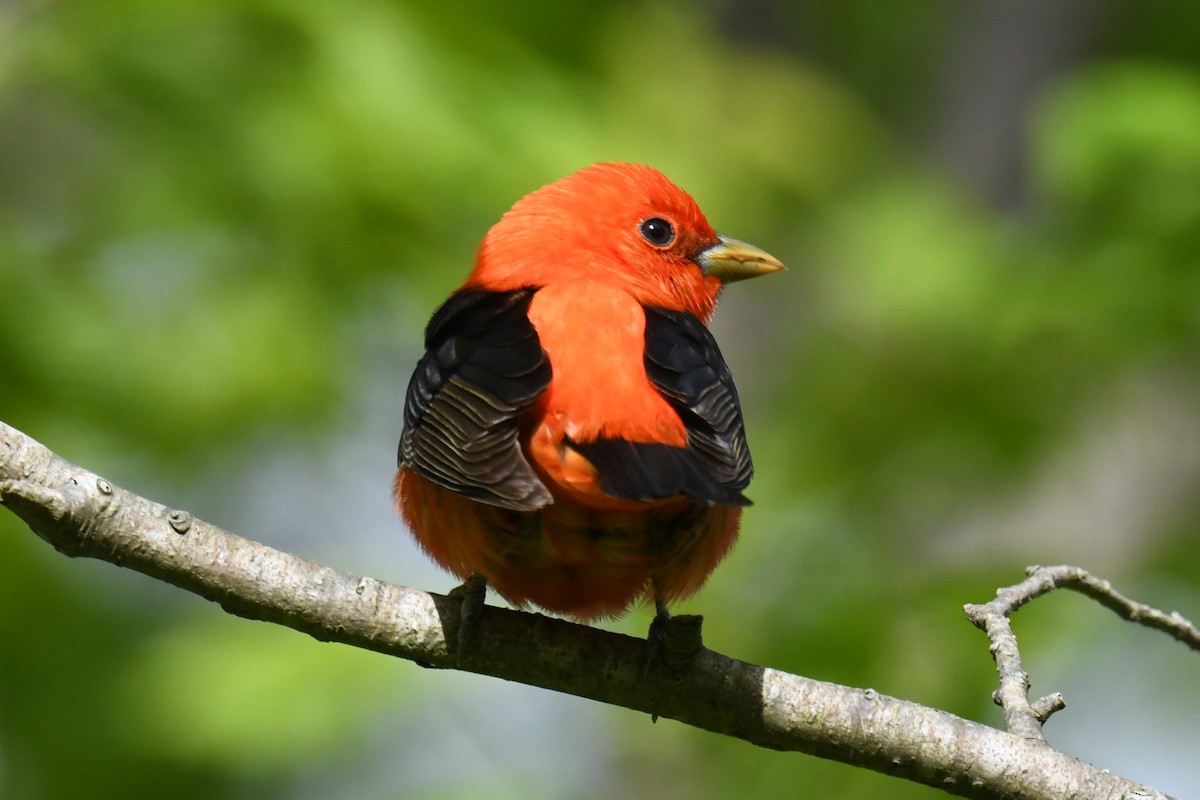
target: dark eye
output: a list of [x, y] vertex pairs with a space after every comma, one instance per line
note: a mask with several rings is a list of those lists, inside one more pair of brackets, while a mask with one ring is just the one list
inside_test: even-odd
[[640, 223], [639, 232], [646, 241], [657, 247], [665, 247], [671, 244], [675, 238], [675, 230], [670, 222], [660, 217], [651, 217]]

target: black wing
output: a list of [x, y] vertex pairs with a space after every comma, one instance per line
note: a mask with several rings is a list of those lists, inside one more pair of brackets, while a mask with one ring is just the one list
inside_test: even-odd
[[457, 293], [435, 312], [426, 330], [426, 354], [418, 364], [407, 390], [404, 415], [405, 425], [399, 445], [399, 463], [437, 485], [490, 504], [521, 511], [533, 510], [549, 504], [553, 499], [524, 456], [518, 439], [520, 415], [532, 406], [551, 381], [551, 367], [527, 314], [535, 289], [506, 292], [468, 290]]
[[710, 331], [692, 314], [646, 306], [644, 363], [649, 379], [682, 418], [688, 432], [687, 448], [608, 439], [582, 444], [571, 443], [597, 468], [604, 492], [627, 499], [648, 500], [682, 495], [703, 504], [750, 505], [750, 501], [741, 492], [749, 483], [753, 473], [737, 392], [730, 372]]

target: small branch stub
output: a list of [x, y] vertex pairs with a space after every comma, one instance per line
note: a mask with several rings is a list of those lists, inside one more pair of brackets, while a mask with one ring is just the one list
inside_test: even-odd
[[1043, 697], [1031, 704], [1032, 711], [1039, 722], [1044, 723], [1050, 716], [1058, 711], [1063, 710], [1066, 706], [1065, 699], [1061, 693], [1057, 692]]
[[192, 523], [192, 516], [187, 512], [179, 510], [172, 510], [168, 516], [168, 523], [173, 530], [180, 535], [184, 535], [190, 530]]

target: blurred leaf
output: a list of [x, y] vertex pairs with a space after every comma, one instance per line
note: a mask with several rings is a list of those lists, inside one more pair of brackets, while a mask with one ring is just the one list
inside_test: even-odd
[[1060, 86], [1046, 98], [1037, 121], [1035, 153], [1040, 184], [1052, 199], [1091, 219], [1075, 218], [1078, 224], [1105, 223], [1102, 234], [1111, 239], [1132, 233], [1156, 235], [1188, 231], [1193, 244], [1197, 241], [1195, 231], [1200, 219], [1200, 199], [1194, 189], [1200, 181], [1200, 78], [1195, 73], [1165, 65], [1143, 64], [1111, 64], [1084, 72]]
[[403, 664], [366, 651], [315, 642], [276, 626], [204, 616], [152, 639], [133, 657], [111, 695], [114, 718], [121, 720], [116, 734], [131, 749], [193, 769], [206, 768], [253, 774], [287, 773], [297, 764], [316, 758], [333, 758], [349, 749], [367, 731], [369, 720], [389, 706], [398, 681], [414, 673]]

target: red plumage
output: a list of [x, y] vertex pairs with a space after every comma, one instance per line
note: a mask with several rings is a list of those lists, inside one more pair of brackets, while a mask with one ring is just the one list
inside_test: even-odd
[[696, 592], [729, 549], [737, 535], [744, 490], [752, 472], [736, 390], [719, 351], [706, 326], [723, 283], [779, 270], [783, 265], [759, 249], [717, 236], [692, 198], [652, 168], [625, 164], [600, 164], [578, 172], [520, 199], [486, 235], [467, 281], [434, 316], [426, 333], [427, 350], [409, 386], [395, 487], [398, 511], [425, 551], [461, 579], [480, 573], [499, 594], [518, 605], [531, 604], [581, 620], [619, 614], [640, 597], [651, 596], [660, 606]]

